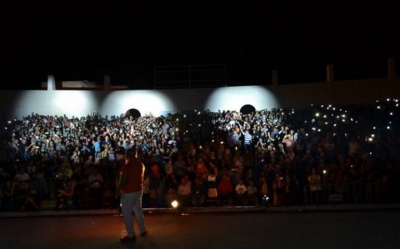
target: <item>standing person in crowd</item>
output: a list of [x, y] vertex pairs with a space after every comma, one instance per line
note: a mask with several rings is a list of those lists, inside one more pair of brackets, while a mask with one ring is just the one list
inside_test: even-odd
[[177, 194], [180, 204], [180, 212], [182, 213], [186, 213], [185, 208], [190, 205], [191, 201], [191, 186], [188, 182], [188, 179], [184, 177], [183, 177], [179, 186], [178, 187]]
[[237, 185], [235, 187], [235, 201], [236, 205], [246, 205], [247, 191], [247, 187], [242, 179], [239, 179], [239, 181]]
[[246, 201], [245, 204], [248, 205], [251, 203], [252, 203], [256, 206], [258, 206], [258, 191], [256, 186], [255, 185], [253, 180], [252, 180], [248, 182], [247, 191]]
[[[136, 240], [133, 223], [132, 210], [134, 211], [137, 223], [139, 227], [140, 235], [143, 236], [147, 235], [147, 229], [146, 231], [144, 216], [142, 208], [142, 204], [143, 186], [145, 167], [142, 162], [137, 159], [135, 151], [136, 150], [130, 149], [126, 151], [125, 160], [125, 164], [122, 170], [120, 182], [118, 187], [118, 191], [121, 192], [121, 200], [122, 212], [124, 219], [127, 236], [121, 238], [120, 241], [132, 241]], [[136, 152], [140, 154], [140, 150]]]
[[121, 174], [122, 169], [125, 163], [125, 157], [124, 159], [125, 151], [123, 148], [116, 151], [115, 155], [115, 159], [116, 159], [112, 165], [113, 178], [112, 178], [114, 182], [113, 181], [114, 187], [113, 185], [113, 190], [115, 190], [115, 199], [114, 206], [117, 206], [120, 210], [120, 195], [119, 191], [117, 191], [119, 185]]
[[75, 182], [74, 189], [72, 197], [73, 207], [76, 209], [81, 209], [80, 200], [84, 194], [85, 184], [85, 178], [82, 172], [82, 167], [79, 165], [77, 165], [74, 173], [71, 178], [72, 181]]
[[312, 168], [311, 174], [308, 177], [308, 181], [310, 185], [309, 188], [310, 194], [310, 198], [311, 204], [320, 204], [321, 186], [321, 178], [316, 169], [317, 168]]
[[103, 190], [104, 189], [103, 182], [103, 176], [98, 172], [98, 168], [94, 166], [93, 171], [89, 176], [88, 179], [88, 183], [90, 190], [90, 194], [93, 199], [94, 203], [94, 207], [95, 209], [99, 209], [101, 206], [101, 202]]
[[285, 188], [284, 179], [279, 173], [276, 173], [272, 184], [273, 192], [273, 205], [276, 206], [280, 206], [284, 193]]
[[233, 197], [233, 185], [228, 174], [223, 174], [222, 177], [221, 181], [218, 184], [218, 189], [217, 187], [218, 193], [217, 205], [221, 205], [221, 201], [227, 201], [228, 203], [228, 205], [232, 205]]
[[186, 162], [184, 160], [183, 155], [179, 154], [177, 159], [173, 164], [173, 172], [174, 172], [177, 179], [179, 182], [182, 179], [185, 174], [186, 168]]
[[251, 146], [253, 137], [250, 133], [248, 129], [243, 130], [244, 127], [240, 126], [240, 130], [243, 136], [244, 140], [244, 149], [251, 149]]
[[150, 206], [150, 181], [149, 174], [146, 170], [143, 184], [143, 189], [142, 206], [144, 208], [149, 208]]
[[200, 207], [204, 205], [205, 201], [205, 192], [204, 187], [201, 180], [198, 178], [196, 178], [195, 181], [194, 185], [192, 187], [192, 200], [191, 202], [193, 207]]
[[269, 189], [267, 179], [267, 177], [265, 173], [262, 173], [259, 179], [258, 186], [261, 199], [262, 203], [262, 204], [267, 205], [270, 198], [269, 195]]

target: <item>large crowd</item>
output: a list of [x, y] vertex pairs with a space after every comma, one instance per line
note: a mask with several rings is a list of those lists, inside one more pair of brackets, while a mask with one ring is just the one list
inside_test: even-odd
[[368, 105], [345, 106], [311, 105], [307, 110], [283, 109], [267, 109], [246, 113], [228, 110], [213, 112], [206, 110], [195, 110], [159, 116], [148, 114], [137, 117], [122, 114], [110, 117], [95, 113], [82, 117], [50, 116], [33, 113], [21, 119], [8, 120], [3, 117], [0, 121], [0, 207], [2, 211], [41, 210], [44, 203], [51, 203], [55, 209], [98, 209], [107, 207], [118, 208], [118, 194], [115, 190], [124, 161], [124, 151], [134, 147], [146, 168], [143, 190], [143, 207], [170, 207], [172, 200], [178, 200], [181, 206], [234, 205], [311, 205], [328, 203], [328, 193], [342, 196], [341, 201], [386, 203], [400, 202], [400, 145], [398, 139], [400, 133], [398, 99], [388, 99]]

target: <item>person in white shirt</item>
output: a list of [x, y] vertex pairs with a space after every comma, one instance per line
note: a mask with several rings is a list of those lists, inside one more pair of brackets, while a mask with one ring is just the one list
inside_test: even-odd
[[188, 179], [184, 177], [183, 177], [179, 186], [178, 187], [177, 194], [181, 210], [181, 212], [184, 212], [185, 208], [186, 207], [190, 204], [191, 200], [191, 186], [192, 185], [188, 184]]
[[245, 202], [247, 194], [247, 188], [242, 179], [239, 179], [239, 181], [235, 188], [235, 192], [236, 202], [237, 205], [244, 204], [245, 204]]
[[28, 182], [30, 181], [30, 177], [28, 173], [26, 173], [26, 171], [24, 167], [20, 167], [19, 170], [18, 175], [17, 173], [14, 177], [14, 180], [16, 183], [19, 190], [27, 190], [28, 188]]
[[350, 156], [354, 154], [355, 153], [357, 153], [360, 147], [355, 138], [353, 136], [348, 143], [349, 147], [348, 154]]

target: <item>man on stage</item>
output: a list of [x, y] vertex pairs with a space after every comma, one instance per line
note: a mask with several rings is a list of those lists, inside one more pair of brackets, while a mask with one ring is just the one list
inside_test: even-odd
[[145, 227], [144, 215], [142, 208], [142, 196], [143, 192], [142, 188], [144, 177], [145, 166], [143, 165], [141, 161], [136, 158], [137, 154], [141, 151], [136, 151], [133, 149], [128, 149], [125, 154], [125, 164], [122, 169], [121, 174], [120, 182], [117, 189], [121, 194], [121, 199], [122, 213], [124, 218], [127, 236], [121, 238], [120, 241], [132, 241], [136, 240], [133, 222], [132, 209], [135, 213], [135, 217], [139, 227], [140, 235], [143, 236], [147, 235], [147, 231]]

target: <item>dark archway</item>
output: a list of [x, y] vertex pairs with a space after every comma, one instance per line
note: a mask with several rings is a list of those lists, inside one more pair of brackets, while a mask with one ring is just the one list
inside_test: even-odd
[[132, 108], [125, 112], [125, 117], [133, 116], [131, 117], [135, 118], [141, 117], [141, 114], [139, 110]]
[[243, 106], [242, 106], [240, 110], [241, 113], [245, 114], [249, 114], [256, 111], [254, 106], [247, 104]]

